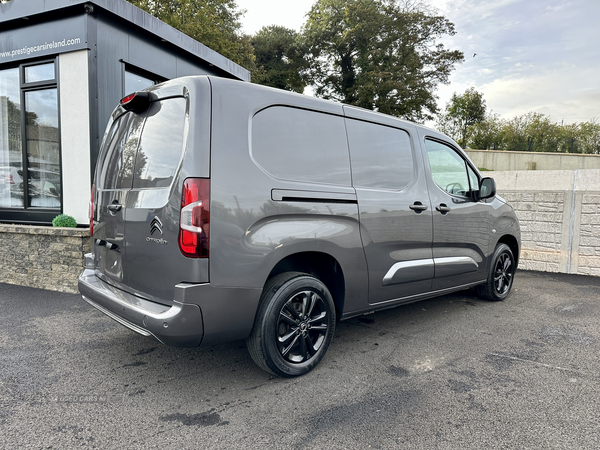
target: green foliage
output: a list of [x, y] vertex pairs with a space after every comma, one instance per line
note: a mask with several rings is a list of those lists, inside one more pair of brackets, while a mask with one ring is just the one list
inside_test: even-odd
[[302, 41], [300, 34], [294, 30], [279, 26], [264, 27], [253, 36], [250, 41], [255, 53], [257, 70], [252, 77], [252, 81], [259, 84], [302, 93], [307, 84], [304, 74], [307, 67]]
[[[480, 123], [484, 121], [486, 117], [486, 105], [482, 94], [471, 87], [461, 95], [454, 93], [449, 103], [446, 105], [445, 112], [438, 117], [438, 125], [441, 130], [458, 142], [461, 147], [465, 148], [471, 125]], [[480, 132], [486, 133], [486, 130], [477, 130]]]
[[307, 46], [310, 78], [316, 87], [315, 95], [417, 121], [431, 119], [437, 108], [434, 92], [439, 83], [446, 84], [455, 64], [463, 60], [463, 52], [447, 50], [439, 41], [442, 36], [455, 34], [454, 25], [444, 17], [431, 13], [420, 4], [408, 1], [402, 2], [395, 0], [317, 0], [308, 14], [303, 34]]
[[52, 223], [53, 227], [69, 227], [73, 228], [77, 226], [77, 222], [76, 221], [72, 216], [63, 214], [60, 214], [53, 219]]
[[241, 24], [240, 20], [244, 12], [239, 10], [234, 0], [127, 0], [131, 3], [193, 38], [249, 70], [254, 70], [254, 54], [248, 37], [241, 34]]
[[600, 125], [596, 120], [574, 124], [560, 124], [552, 122], [550, 118], [544, 114], [531, 112], [508, 119], [501, 119], [499, 115], [491, 112], [486, 114], [486, 107], [483, 95], [471, 87], [461, 95], [454, 94], [446, 106], [445, 112], [438, 116], [436, 125], [440, 130], [455, 139], [463, 148], [545, 152], [566, 152], [596, 154], [600, 154]]
[[594, 120], [577, 124], [561, 124], [552, 122], [548, 116], [538, 113], [531, 112], [508, 119], [501, 119], [498, 115], [492, 114], [488, 115], [484, 121], [472, 125], [468, 130], [467, 144], [468, 148], [544, 152], [567, 152], [593, 154], [600, 154], [600, 124]]

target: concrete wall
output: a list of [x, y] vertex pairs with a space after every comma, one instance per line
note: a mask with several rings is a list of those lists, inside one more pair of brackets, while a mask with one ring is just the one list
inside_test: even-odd
[[0, 224], [0, 282], [20, 285], [71, 293], [78, 293], [77, 284], [78, 276], [83, 269], [83, 255], [91, 251], [91, 246], [89, 229]]
[[520, 269], [600, 276], [600, 169], [590, 170], [532, 171], [517, 171], [495, 172], [491, 174], [496, 181], [498, 193], [512, 204], [520, 221], [522, 236], [522, 247]]
[[495, 171], [536, 170], [566, 170], [589, 169], [600, 169], [600, 155], [557, 153], [525, 152], [483, 150], [468, 150], [465, 151], [478, 168], [484, 168]]

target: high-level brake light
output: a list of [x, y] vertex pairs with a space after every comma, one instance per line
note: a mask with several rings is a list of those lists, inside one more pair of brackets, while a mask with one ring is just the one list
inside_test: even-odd
[[135, 92], [125, 97], [120, 100], [120, 105], [125, 109], [129, 111], [138, 112], [143, 111], [147, 109], [151, 101], [151, 97], [149, 92]]

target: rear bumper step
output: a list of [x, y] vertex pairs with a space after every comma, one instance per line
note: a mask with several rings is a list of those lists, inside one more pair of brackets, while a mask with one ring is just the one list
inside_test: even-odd
[[204, 328], [202, 314], [198, 305], [175, 301], [171, 307], [146, 300], [118, 289], [99, 279], [91, 269], [85, 269], [78, 279], [78, 286], [84, 300], [97, 309], [128, 328], [144, 336], [153, 336], [161, 342], [168, 345], [180, 347], [198, 347], [202, 341]]

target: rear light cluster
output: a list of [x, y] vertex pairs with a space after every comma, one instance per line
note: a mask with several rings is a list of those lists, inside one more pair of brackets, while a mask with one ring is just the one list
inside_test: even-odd
[[209, 256], [210, 216], [210, 179], [189, 178], [184, 181], [180, 218], [179, 247], [184, 256], [194, 258], [205, 258]]

